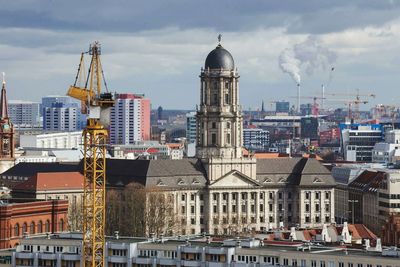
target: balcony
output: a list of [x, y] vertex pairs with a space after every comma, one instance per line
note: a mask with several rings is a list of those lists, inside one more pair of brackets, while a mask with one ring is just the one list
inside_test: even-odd
[[16, 259], [33, 259], [34, 256], [33, 253], [29, 252], [17, 252], [15, 255]]
[[206, 254], [214, 254], [221, 255], [226, 254], [226, 252], [224, 248], [218, 248], [206, 247]]
[[202, 253], [202, 248], [200, 247], [183, 247], [182, 249], [182, 253]]
[[223, 267], [228, 266], [228, 264], [224, 262], [207, 262], [206, 265], [206, 267]]
[[108, 256], [108, 262], [113, 263], [127, 263], [127, 257], [125, 256]]
[[196, 267], [201, 267], [201, 261], [199, 260], [192, 260], [194, 261], [186, 260], [181, 260], [181, 266]]
[[[67, 261], [79, 261], [81, 260], [81, 256], [82, 255], [65, 253], [61, 255], [61, 259]], [[44, 259], [43, 256], [42, 259]]]
[[153, 258], [137, 257], [138, 258], [134, 258], [134, 263], [139, 264], [152, 264], [153, 262]]
[[56, 255], [57, 254], [48, 252], [46, 253], [45, 251], [44, 253], [40, 253], [39, 255], [39, 259], [48, 260], [56, 260]]
[[167, 265], [176, 266], [176, 259], [164, 258], [158, 258], [157, 261], [157, 265]]

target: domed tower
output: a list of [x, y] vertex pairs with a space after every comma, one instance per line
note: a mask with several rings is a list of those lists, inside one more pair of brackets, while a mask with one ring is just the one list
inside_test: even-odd
[[[196, 156], [203, 161], [208, 169], [208, 175], [210, 180], [217, 179], [227, 171], [233, 170], [233, 166], [239, 166], [243, 162], [242, 147], [243, 138], [242, 130], [243, 124], [241, 110], [239, 102], [239, 76], [232, 55], [221, 44], [219, 35], [219, 43], [216, 48], [209, 53], [206, 59], [204, 69], [202, 67], [200, 77], [201, 81], [200, 96], [200, 104], [197, 113], [197, 133]], [[211, 166], [216, 164], [231, 165], [230, 167], [220, 166], [221, 171], [217, 174]]]

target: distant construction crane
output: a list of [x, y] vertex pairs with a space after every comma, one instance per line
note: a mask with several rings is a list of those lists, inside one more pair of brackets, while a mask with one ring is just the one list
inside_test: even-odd
[[360, 110], [359, 109], [360, 104], [366, 104], [370, 101], [361, 99], [361, 97], [367, 97], [374, 98], [377, 96], [376, 95], [372, 93], [368, 93], [360, 94], [360, 90], [356, 88], [356, 94], [348, 93], [340, 93], [342, 92], [336, 93], [327, 93], [324, 95], [337, 96], [342, 96], [355, 97], [354, 101], [350, 99], [345, 99], [325, 98], [329, 101], [334, 101], [345, 102], [348, 108], [348, 116], [350, 119], [354, 119], [358, 118]]
[[[88, 52], [82, 53], [80, 62], [74, 85], [70, 86], [67, 94], [72, 97], [81, 101], [83, 113], [88, 114], [87, 125], [83, 131], [84, 149], [84, 166], [83, 235], [83, 250], [82, 254], [84, 267], [101, 267], [105, 266], [104, 252], [105, 246], [105, 195], [106, 173], [106, 149], [111, 107], [115, 106], [112, 93], [102, 93], [101, 87], [103, 83], [107, 91], [107, 85], [105, 81], [100, 59], [101, 51], [101, 47], [99, 43], [95, 41], [90, 47]], [[91, 60], [87, 80], [84, 76], [84, 54], [90, 54]], [[84, 86], [79, 86], [77, 82], [82, 80], [86, 80]]]

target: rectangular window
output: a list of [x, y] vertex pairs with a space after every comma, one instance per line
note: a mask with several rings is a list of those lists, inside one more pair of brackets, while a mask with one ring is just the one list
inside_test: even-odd
[[216, 145], [216, 134], [214, 133], [212, 133], [212, 145]]

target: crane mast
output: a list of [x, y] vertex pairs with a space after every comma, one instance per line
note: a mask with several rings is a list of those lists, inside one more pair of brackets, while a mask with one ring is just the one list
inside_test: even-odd
[[[101, 267], [105, 266], [104, 258], [105, 240], [105, 195], [106, 173], [106, 147], [108, 139], [108, 132], [110, 108], [115, 104], [111, 93], [101, 93], [101, 86], [103, 81], [107, 90], [107, 86], [105, 82], [100, 59], [101, 51], [101, 47], [99, 43], [95, 42], [90, 47], [89, 51], [82, 54], [77, 74], [74, 85], [69, 87], [68, 95], [81, 101], [84, 113], [88, 114], [87, 125], [83, 131], [84, 151], [83, 150], [84, 158], [84, 185], [83, 208], [83, 249], [82, 254], [84, 267]], [[87, 53], [92, 56], [86, 82], [83, 87], [77, 85], [78, 78], [82, 75], [83, 57]]]

